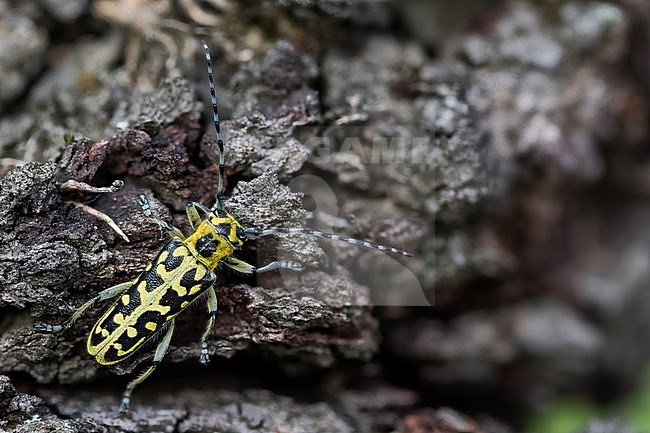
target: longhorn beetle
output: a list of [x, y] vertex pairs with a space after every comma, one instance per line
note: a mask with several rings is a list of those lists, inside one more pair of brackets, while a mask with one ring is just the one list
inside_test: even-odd
[[115, 302], [94, 325], [87, 339], [87, 351], [101, 365], [113, 365], [124, 361], [151, 340], [159, 340], [150, 366], [128, 384], [122, 398], [120, 412], [128, 412], [132, 390], [152, 373], [167, 352], [174, 329], [176, 316], [200, 299], [206, 300], [209, 317], [205, 331], [201, 337], [200, 362], [207, 365], [209, 358], [207, 340], [214, 325], [217, 309], [217, 299], [214, 288], [216, 270], [225, 266], [247, 275], [279, 269], [302, 270], [302, 265], [291, 261], [275, 261], [259, 268], [233, 257], [234, 251], [242, 246], [249, 236], [261, 236], [281, 234], [304, 234], [350, 243], [410, 257], [406, 251], [373, 243], [301, 227], [287, 228], [244, 228], [224, 207], [224, 179], [225, 175], [224, 144], [221, 131], [210, 53], [206, 43], [201, 41], [206, 57], [213, 116], [219, 153], [219, 174], [216, 201], [211, 209], [198, 202], [190, 202], [185, 210], [193, 232], [187, 237], [177, 228], [154, 217], [144, 195], [140, 196], [139, 203], [145, 215], [160, 226], [171, 238], [162, 250], [136, 279], [107, 288], [85, 303], [68, 319], [60, 325], [36, 323], [36, 329], [46, 332], [59, 332], [69, 328], [98, 301], [119, 297]]

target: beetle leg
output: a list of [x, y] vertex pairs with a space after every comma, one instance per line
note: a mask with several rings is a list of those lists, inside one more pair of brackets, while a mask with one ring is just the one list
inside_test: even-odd
[[167, 352], [174, 329], [174, 319], [170, 320], [170, 321], [164, 336], [156, 348], [152, 363], [152, 364], [135, 379], [128, 383], [126, 390], [124, 392], [120, 407], [120, 413], [125, 413], [129, 411], [130, 399], [133, 389], [147, 378], [156, 368], [162, 360]]
[[233, 257], [229, 256], [223, 258], [222, 261], [223, 264], [236, 271], [246, 274], [253, 274], [256, 270], [255, 266], [249, 264], [243, 261]]
[[223, 264], [236, 271], [246, 274], [262, 273], [277, 269], [287, 269], [295, 271], [300, 271], [304, 269], [302, 265], [296, 262], [290, 261], [274, 261], [262, 267], [258, 268], [234, 257], [227, 257], [223, 259]]
[[198, 211], [198, 204], [193, 202], [189, 202], [186, 207], [186, 213], [192, 229], [195, 230], [201, 223], [202, 219]]
[[171, 237], [177, 237], [184, 241], [185, 238], [184, 234], [177, 228], [162, 220], [155, 217], [152, 212], [148, 200], [142, 193], [139, 197], [138, 202], [143, 212], [151, 221], [156, 223], [164, 231]]
[[260, 268], [257, 268], [255, 272], [260, 273], [266, 272], [277, 269], [287, 269], [295, 271], [300, 271], [305, 268], [299, 263], [291, 261], [274, 261]]
[[89, 300], [76, 310], [71, 317], [66, 320], [62, 325], [51, 325], [44, 323], [36, 323], [34, 326], [37, 330], [50, 333], [57, 332], [70, 328], [81, 316], [97, 302], [115, 297], [126, 291], [135, 281], [128, 282], [116, 285], [104, 290]]
[[204, 333], [201, 338], [201, 345], [200, 362], [205, 365], [209, 362], [209, 356], [207, 343], [206, 341], [210, 334], [213, 328], [215, 322], [217, 311], [218, 303], [216, 294], [214, 290], [214, 287], [210, 287], [207, 292], [207, 306], [209, 314], [209, 317], [205, 332]]

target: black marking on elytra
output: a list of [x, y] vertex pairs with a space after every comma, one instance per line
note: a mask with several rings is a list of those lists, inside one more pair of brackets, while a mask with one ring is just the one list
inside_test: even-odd
[[[197, 268], [191, 268], [180, 277], [179, 284], [182, 287], [189, 293], [192, 288], [198, 284], [200, 288], [197, 292], [191, 295], [180, 296], [175, 290], [171, 289], [167, 290], [160, 299], [160, 305], [170, 307], [170, 311], [165, 316], [166, 318], [175, 316], [199, 297], [204, 294], [207, 289], [212, 286], [216, 278], [214, 273], [203, 267], [203, 270], [207, 272], [198, 282], [196, 279]], [[184, 301], [188, 303], [184, 308], [183, 306]]]
[[[145, 341], [152, 337], [159, 332], [163, 328], [167, 318], [169, 314], [164, 315], [156, 311], [145, 311], [138, 317], [133, 327], [138, 329], [138, 333], [140, 338], [145, 336]], [[149, 322], [155, 323], [157, 325], [155, 330], [146, 329], [145, 325]]]
[[191, 302], [191, 298], [188, 296], [181, 297], [175, 290], [170, 289], [166, 291], [160, 300], [161, 305], [169, 307], [170, 309], [169, 313], [166, 314], [165, 317], [174, 316], [178, 314], [182, 309], [181, 305], [185, 301]]
[[[126, 331], [118, 336], [115, 340], [115, 342], [121, 345], [123, 351], [129, 351], [134, 348], [143, 337], [146, 339], [147, 337], [147, 333], [151, 332], [145, 329], [144, 330], [140, 329], [134, 337], [129, 337], [126, 332]], [[151, 337], [152, 334], [148, 336]]]
[[217, 246], [215, 242], [210, 235], [205, 235], [198, 239], [196, 243], [196, 249], [199, 254], [203, 257], [209, 257], [217, 251]]
[[114, 311], [122, 313], [125, 316], [129, 316], [137, 307], [141, 305], [141, 299], [140, 294], [137, 289], [133, 288], [136, 286], [132, 286], [125, 294], [129, 296], [129, 301], [127, 305], [124, 305], [121, 300], [122, 296], [118, 301], [115, 306]]
[[178, 248], [184, 246], [183, 241], [178, 238], [173, 238], [169, 240], [169, 241], [165, 246], [157, 258], [165, 251], [170, 255]]
[[196, 281], [196, 268], [193, 268], [184, 273], [179, 282], [180, 285], [189, 291], [193, 287], [199, 283], [201, 287], [198, 293], [201, 293], [211, 287], [216, 279], [216, 275], [212, 272], [207, 269], [205, 274], [200, 280]]
[[[168, 272], [179, 267], [183, 261], [183, 257], [176, 257], [172, 254], [179, 249], [185, 249], [188, 255], [189, 251], [183, 243], [183, 241], [177, 238], [173, 238], [167, 243], [163, 249], [153, 261], [155, 265], [162, 263]], [[149, 293], [153, 292], [160, 288], [164, 282], [162, 278], [157, 274], [156, 269], [157, 266], [153, 266], [150, 270], [142, 273], [129, 291], [136, 291], [141, 282], [145, 280], [146, 284], [144, 290]], [[161, 260], [161, 256], [166, 252], [167, 254], [166, 260]]]
[[[164, 261], [165, 270], [168, 272], [172, 271], [177, 268], [183, 263], [184, 257], [182, 256], [174, 256], [174, 252], [178, 251], [178, 248], [174, 248], [169, 254]], [[183, 245], [181, 248], [186, 249]]]
[[113, 333], [120, 326], [114, 320], [114, 316], [123, 307], [120, 300], [119, 300], [113, 304], [109, 311], [95, 326], [90, 338], [92, 345], [97, 345], [101, 343], [106, 338], [101, 335], [101, 329], [104, 329], [110, 333]]
[[[176, 257], [172, 254], [176, 251], [184, 249], [187, 256], [190, 254], [189, 249], [184, 245], [183, 241], [177, 238], [172, 238], [166, 245], [159, 255], [155, 258], [153, 263], [159, 264], [162, 263], [168, 273], [179, 267], [183, 261], [183, 257]], [[136, 287], [143, 281], [147, 282], [144, 290], [149, 293], [153, 292], [161, 288], [164, 283], [164, 281], [160, 275], [156, 271], [157, 265], [148, 271], [142, 273], [134, 285]], [[167, 256], [165, 260], [161, 260], [161, 255], [165, 252], [167, 252]]]
[[110, 346], [106, 351], [104, 354], [104, 360], [109, 363], [112, 363], [125, 358], [118, 356], [117, 350], [112, 346]]
[[[153, 322], [162, 325], [165, 321], [165, 317], [168, 315], [164, 315], [157, 311], [151, 310], [147, 310], [142, 312], [142, 313], [138, 318], [135, 325], [136, 328], [144, 327], [147, 322]], [[156, 329], [160, 330], [160, 326]], [[156, 332], [154, 331], [148, 331], [151, 332]]]
[[90, 342], [92, 346], [97, 346], [101, 344], [106, 339], [102, 336], [100, 327], [101, 323], [99, 323], [93, 328], [93, 332], [89, 335]]
[[150, 293], [160, 289], [164, 282], [164, 281], [160, 275], [158, 275], [155, 268], [143, 274], [136, 284], [139, 284], [141, 280], [144, 280], [146, 283], [144, 290]]
[[[126, 331], [120, 334], [115, 340], [115, 342], [121, 345], [123, 351], [129, 351], [144, 338], [141, 344], [143, 344], [147, 341], [152, 338], [162, 329], [165, 322], [165, 317], [156, 311], [144, 311], [131, 326], [137, 330], [137, 334], [133, 337], [129, 337]], [[131, 355], [132, 352], [125, 356], [118, 356], [118, 352], [111, 347], [106, 352], [104, 357], [107, 362], [116, 362], [126, 358]], [[147, 329], [145, 326], [149, 321], [157, 324], [156, 330]]]
[[179, 283], [179, 284], [189, 292], [190, 289], [197, 284], [195, 277], [196, 277], [197, 268], [191, 268], [181, 276]]

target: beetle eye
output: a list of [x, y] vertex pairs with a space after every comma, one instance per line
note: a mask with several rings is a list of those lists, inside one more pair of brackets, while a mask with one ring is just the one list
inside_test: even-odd
[[236, 230], [236, 235], [241, 241], [245, 241], [247, 240], [247, 236], [243, 228], [239, 227], [237, 227]]

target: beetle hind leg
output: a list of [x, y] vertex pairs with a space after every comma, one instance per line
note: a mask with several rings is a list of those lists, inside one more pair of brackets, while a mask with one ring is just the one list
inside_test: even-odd
[[53, 333], [62, 331], [72, 327], [77, 320], [91, 308], [92, 308], [95, 303], [101, 301], [116, 297], [126, 291], [133, 284], [133, 280], [128, 282], [119, 284], [104, 290], [89, 300], [74, 312], [73, 315], [60, 325], [52, 325], [40, 322], [39, 322], [34, 325], [35, 329], [44, 332]]
[[174, 331], [174, 318], [169, 323], [166, 332], [164, 336], [158, 345], [155, 351], [153, 360], [150, 366], [139, 375], [135, 379], [128, 383], [127, 387], [124, 391], [120, 407], [120, 413], [127, 413], [129, 409], [131, 395], [134, 388], [145, 380], [148, 376], [152, 374], [164, 357], [169, 347], [170, 341]]

